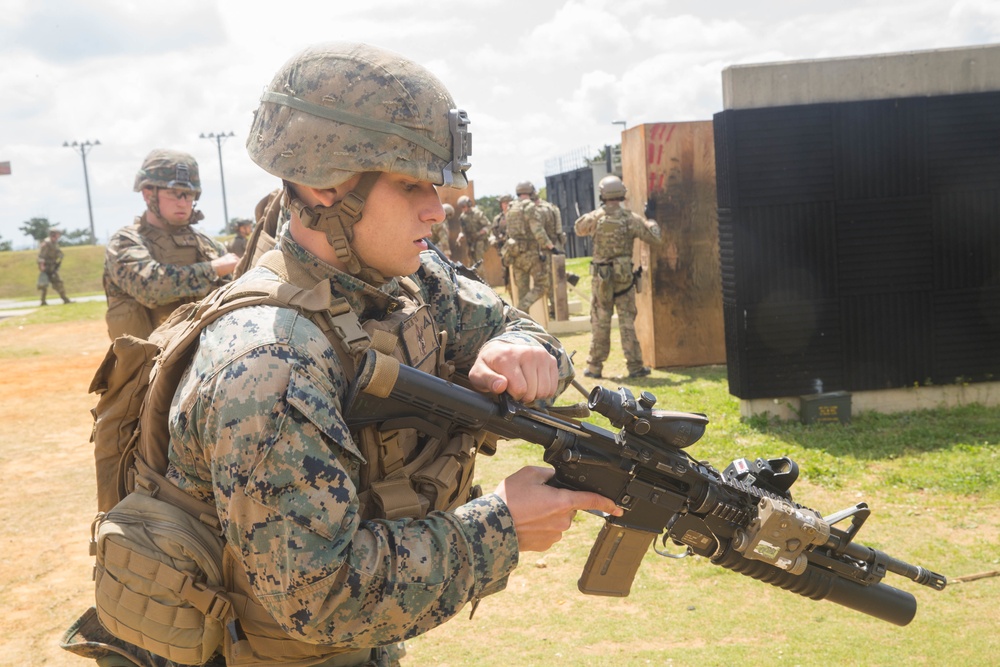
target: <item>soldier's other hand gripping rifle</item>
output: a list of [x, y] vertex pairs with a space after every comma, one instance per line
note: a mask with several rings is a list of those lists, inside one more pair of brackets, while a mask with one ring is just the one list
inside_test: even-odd
[[721, 566], [815, 600], [827, 600], [898, 625], [907, 625], [917, 612], [914, 595], [881, 583], [889, 571], [940, 591], [946, 585], [945, 577], [854, 541], [871, 510], [864, 502], [827, 516], [792, 501], [790, 489], [799, 468], [791, 459], [737, 459], [721, 472], [683, 451], [703, 436], [708, 420], [704, 415], [655, 409], [655, 396], [645, 391], [637, 398], [625, 387], [616, 392], [597, 385], [590, 393], [587, 407], [607, 417], [618, 430], [617, 434], [585, 421], [569, 420], [522, 405], [506, 396], [491, 397], [410, 368], [383, 354], [370, 350], [362, 361], [348, 397], [346, 416], [349, 426], [392, 421], [394, 427], [408, 427], [443, 438], [449, 430], [490, 431], [505, 439], [520, 439], [544, 446], [544, 459], [556, 469], [551, 483], [564, 488], [596, 492], [612, 499], [625, 510], [622, 517], [607, 517], [579, 580], [579, 589], [586, 594], [626, 596], [645, 553], [657, 537], [685, 549], [683, 555], [700, 555]]

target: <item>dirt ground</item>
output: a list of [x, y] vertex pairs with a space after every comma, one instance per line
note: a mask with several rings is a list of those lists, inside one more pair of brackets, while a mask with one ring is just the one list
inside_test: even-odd
[[92, 422], [89, 412], [96, 400], [87, 393], [90, 381], [108, 346], [104, 321], [6, 328], [0, 331], [0, 505], [6, 518], [0, 566], [0, 665], [85, 665], [94, 664], [63, 651], [57, 644], [64, 631], [92, 603], [92, 558], [88, 555], [89, 528], [97, 506], [93, 457], [89, 439]]
[[[0, 329], [0, 504], [6, 517], [0, 553], [0, 667], [48, 665], [82, 667], [95, 664], [61, 650], [60, 636], [93, 601], [92, 558], [88, 553], [89, 527], [96, 511], [96, 487], [90, 435], [95, 397], [87, 393], [90, 382], [108, 347], [103, 320]], [[513, 619], [530, 626], [532, 621], [523, 609], [546, 609], [546, 644], [553, 646], [552, 662], [571, 650], [578, 654], [579, 618], [589, 618], [588, 626], [614, 627], [628, 610], [661, 609], [663, 590], [676, 591], [689, 610], [704, 608], [724, 628], [741, 628], [745, 622], [729, 598], [717, 599], [718, 576], [698, 578], [707, 565], [669, 568], [658, 562], [644, 569], [632, 598], [621, 600], [577, 595], [573, 584], [597, 528], [597, 521], [583, 521], [569, 533], [561, 549], [533, 560], [512, 577], [507, 593], [482, 605], [474, 623], [466, 616], [449, 623], [448, 633], [433, 632], [411, 646], [410, 664], [478, 664], [454, 659], [456, 647], [490, 644], [491, 650], [519, 651], [517, 631], [484, 638], [484, 628], [510, 627]], [[946, 664], [923, 658], [924, 648], [915, 633], [934, 634], [951, 627], [966, 654], [950, 664], [987, 664], [995, 646], [995, 589], [1000, 578], [990, 578], [970, 586], [950, 587], [945, 593], [918, 591], [922, 610], [906, 644], [893, 659], [868, 664]], [[947, 512], [889, 504], [883, 526], [884, 539], [893, 546], [904, 542], [904, 533], [934, 535], [943, 557], [948, 544], [962, 545], [995, 540], [998, 519], [994, 507], [969, 508], [958, 520]], [[864, 619], [836, 609], [803, 607], [802, 618], [783, 617], [792, 632], [810, 632], [830, 642], [846, 633], [838, 624], [810, 622], [822, 613], [861, 633]], [[786, 612], [794, 602], [782, 592], [737, 578], [722, 580]], [[655, 664], [706, 664], [713, 647], [686, 641], [684, 651], [690, 660], [663, 661]], [[609, 647], [599, 644], [585, 649], [603, 655], [631, 655], [638, 649], [626, 633]], [[899, 637], [885, 628], [863, 626], [863, 641], [899, 641]], [[674, 615], [673, 622], [696, 634], [703, 624], [701, 617]], [[747, 647], [748, 663], [760, 662], [768, 641], [753, 641], [765, 648]], [[818, 657], [792, 663], [777, 661], [773, 664], [823, 664]], [[993, 563], [976, 563], [973, 572], [996, 567]], [[582, 664], [590, 654], [585, 653], [569, 664]], [[505, 664], [541, 664], [527, 661], [504, 660]], [[824, 496], [818, 501], [832, 507], [835, 503]], [[453, 655], [453, 663], [438, 658], [442, 655]], [[840, 500], [845, 491], [828, 494]], [[595, 662], [589, 664], [627, 664], [623, 662]], [[655, 649], [670, 650], [672, 643]]]

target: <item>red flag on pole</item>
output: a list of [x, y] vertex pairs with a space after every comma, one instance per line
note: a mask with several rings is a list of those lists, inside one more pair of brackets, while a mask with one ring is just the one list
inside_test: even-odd
[[0, 175], [11, 175], [11, 163], [8, 161], [0, 162]]

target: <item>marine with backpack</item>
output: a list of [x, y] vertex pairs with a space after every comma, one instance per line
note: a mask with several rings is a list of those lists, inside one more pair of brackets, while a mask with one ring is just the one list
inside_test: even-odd
[[[555, 339], [427, 247], [421, 237], [443, 213], [434, 185], [466, 186], [467, 120], [438, 80], [413, 62], [365, 44], [330, 44], [307, 48], [284, 66], [265, 93], [247, 144], [252, 159], [287, 181], [263, 203], [241, 277], [197, 303], [180, 308], [146, 340], [117, 339], [93, 385], [99, 394], [94, 433], [101, 511], [92, 528], [96, 567], [96, 607], [71, 628], [66, 647], [110, 665], [196, 664], [321, 666], [391, 665], [402, 655], [400, 642], [442, 624], [468, 603], [503, 589], [521, 550], [545, 550], [559, 538], [577, 509], [618, 511], [607, 498], [545, 486], [551, 472], [528, 467], [506, 478], [495, 493], [479, 496], [472, 486], [475, 456], [491, 448], [484, 435], [461, 430], [418, 435], [407, 423], [392, 420], [348, 431], [339, 411], [359, 355], [368, 350], [430, 373], [524, 400], [553, 397], [573, 377], [569, 360]], [[348, 151], [297, 151], [295, 147], [343, 132]], [[426, 119], [421, 133], [395, 122], [416, 111]], [[352, 104], [370, 105], [367, 117], [354, 116]], [[365, 153], [356, 151], [351, 132], [365, 138]], [[350, 103], [329, 96], [349, 90]], [[401, 117], [400, 99], [413, 106]], [[399, 88], [386, 87], [386, 72]]]

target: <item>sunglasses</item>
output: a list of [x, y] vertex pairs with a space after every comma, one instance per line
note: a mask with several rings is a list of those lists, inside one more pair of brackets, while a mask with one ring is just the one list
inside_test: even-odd
[[188, 190], [164, 189], [160, 191], [170, 200], [175, 201], [184, 201], [193, 200], [194, 196], [194, 192]]

